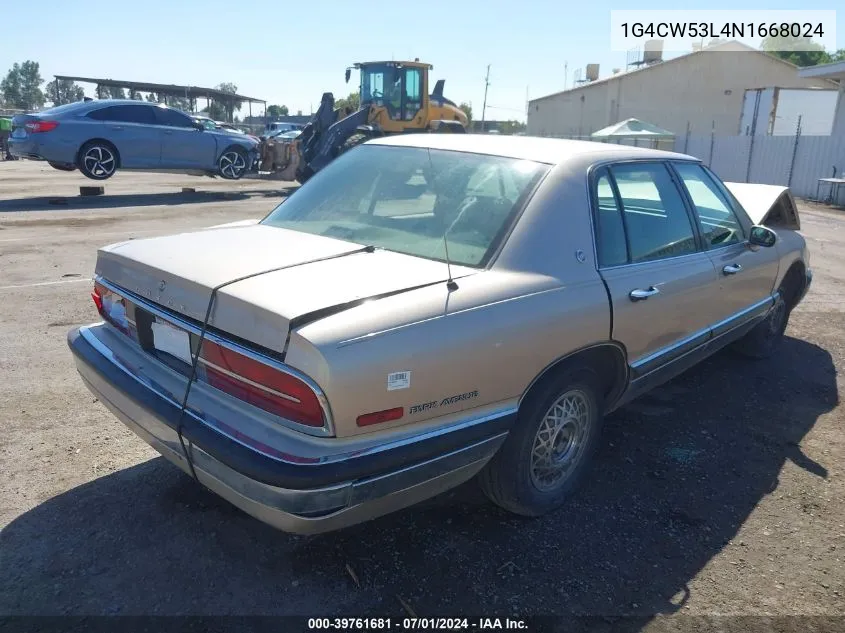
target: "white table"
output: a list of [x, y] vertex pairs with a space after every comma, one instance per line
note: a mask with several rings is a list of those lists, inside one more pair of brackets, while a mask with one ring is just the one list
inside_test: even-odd
[[824, 183], [829, 186], [829, 198], [832, 204], [836, 205], [839, 189], [841, 186], [845, 185], [845, 178], [819, 178], [817, 184], [817, 193], [816, 200], [822, 202], [819, 194], [820, 186]]

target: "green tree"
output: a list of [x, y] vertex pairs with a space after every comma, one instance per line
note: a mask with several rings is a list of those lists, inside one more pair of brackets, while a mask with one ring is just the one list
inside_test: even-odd
[[283, 105], [270, 105], [267, 109], [267, 115], [274, 118], [285, 116], [289, 115], [289, 110], [287, 106]]
[[0, 92], [3, 96], [4, 101], [9, 107], [27, 110], [32, 110], [42, 107], [46, 99], [44, 94], [40, 87], [43, 82], [40, 72], [39, 63], [28, 60], [20, 64], [15, 63], [0, 84]]
[[226, 110], [223, 104], [217, 101], [212, 101], [207, 107], [202, 110], [209, 118], [216, 120], [221, 120], [225, 118], [226, 114]]
[[102, 92], [106, 98], [119, 99], [126, 99], [126, 95], [124, 90], [122, 87], [112, 86], [107, 87], [103, 87]]
[[153, 92], [150, 92], [146, 97], [145, 101], [152, 103], [159, 103], [163, 101], [163, 97]]
[[347, 97], [336, 100], [335, 105], [335, 109], [341, 109], [348, 108], [354, 111], [360, 110], [360, 96], [358, 92], [352, 92]]
[[58, 80], [58, 82], [54, 81], [48, 82], [46, 86], [46, 98], [53, 103], [53, 106], [80, 101], [84, 98], [84, 89], [73, 81], [69, 80]]
[[527, 125], [516, 120], [509, 120], [501, 123], [498, 128], [501, 134], [510, 135], [523, 132], [527, 129]]
[[[232, 98], [224, 98], [221, 104], [224, 109], [226, 121], [233, 121], [234, 110], [241, 111], [241, 103]], [[222, 92], [234, 95], [237, 94], [237, 85], [230, 82], [224, 82], [217, 85], [216, 89]]]
[[[763, 39], [761, 46], [762, 50], [800, 67], [814, 66], [845, 58], [845, 49], [840, 49], [832, 55], [826, 51], [822, 45], [809, 38], [801, 38], [770, 36]], [[799, 48], [804, 50], [795, 50]]]
[[472, 122], [472, 106], [465, 102], [461, 102], [459, 108], [466, 114], [467, 118], [470, 123]]

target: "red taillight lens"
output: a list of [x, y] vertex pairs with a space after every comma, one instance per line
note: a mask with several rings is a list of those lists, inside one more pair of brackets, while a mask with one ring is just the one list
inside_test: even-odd
[[209, 384], [227, 393], [276, 415], [301, 424], [313, 427], [322, 427], [325, 423], [321, 406], [315, 393], [309, 386], [299, 379], [265, 364], [207, 340], [203, 344], [200, 356]]
[[38, 120], [36, 121], [32, 121], [25, 123], [24, 127], [31, 133], [38, 133], [47, 132], [55, 129], [60, 124], [56, 121], [52, 121]]
[[392, 409], [376, 412], [374, 412], [362, 415], [357, 418], [357, 426], [365, 426], [382, 423], [399, 419], [403, 417], [404, 411], [402, 407], [398, 407]]
[[97, 309], [102, 318], [124, 333], [129, 333], [129, 325], [126, 314], [125, 301], [123, 297], [113, 292], [102, 285], [95, 282], [94, 290], [91, 295]]

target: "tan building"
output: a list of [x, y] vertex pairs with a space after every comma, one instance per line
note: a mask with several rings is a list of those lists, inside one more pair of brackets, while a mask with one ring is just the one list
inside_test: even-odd
[[629, 118], [637, 118], [673, 132], [678, 136], [685, 136], [688, 122], [692, 136], [709, 134], [714, 123], [717, 136], [737, 135], [745, 90], [773, 86], [788, 88], [837, 88], [836, 84], [824, 78], [800, 77], [794, 65], [733, 40], [684, 55], [598, 80], [530, 101], [527, 116], [528, 134], [544, 136], [585, 136], [604, 127]]

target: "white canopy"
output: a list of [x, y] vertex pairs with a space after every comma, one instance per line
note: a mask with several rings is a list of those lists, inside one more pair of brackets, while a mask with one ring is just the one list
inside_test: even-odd
[[649, 123], [633, 118], [632, 118], [613, 124], [591, 134], [591, 138], [648, 138], [652, 139], [667, 138], [673, 138], [675, 135], [671, 132]]

